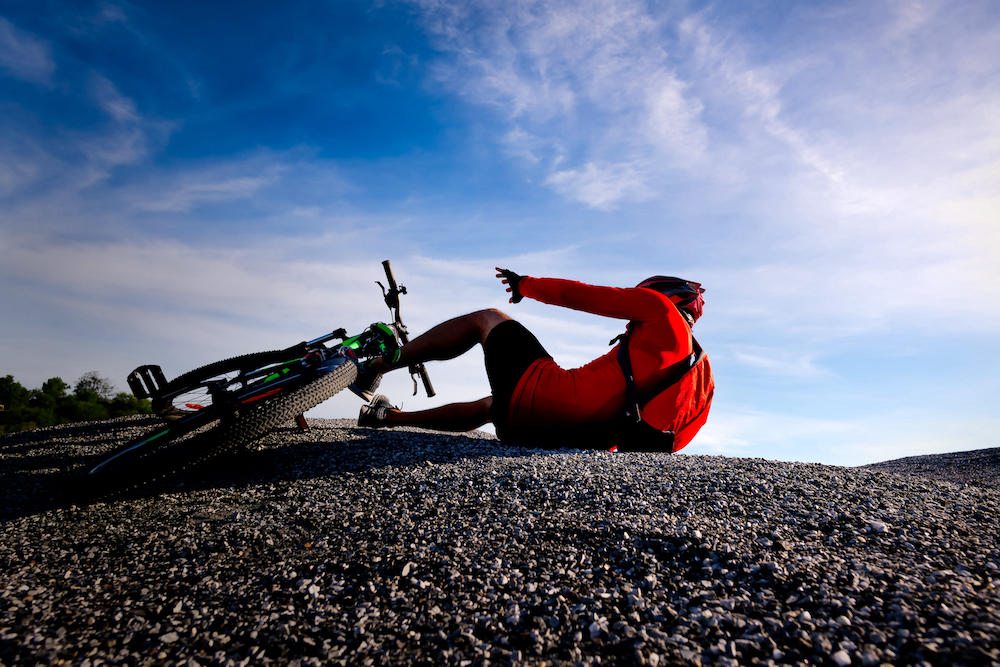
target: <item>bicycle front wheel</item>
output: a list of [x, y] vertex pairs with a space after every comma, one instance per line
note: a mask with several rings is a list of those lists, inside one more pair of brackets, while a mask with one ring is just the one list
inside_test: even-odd
[[134, 490], [190, 469], [222, 455], [236, 451], [265, 436], [271, 431], [331, 397], [351, 384], [357, 376], [357, 365], [346, 360], [343, 364], [295, 388], [259, 399], [240, 407], [235, 414], [200, 427], [193, 431], [173, 437], [170, 426], [163, 426], [127, 445], [118, 452], [129, 450], [133, 455], [125, 457], [117, 453], [87, 470], [82, 479], [81, 493], [91, 498], [116, 495]]

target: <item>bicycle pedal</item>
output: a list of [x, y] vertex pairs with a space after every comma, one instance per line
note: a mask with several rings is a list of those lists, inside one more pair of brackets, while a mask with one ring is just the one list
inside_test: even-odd
[[159, 396], [167, 384], [165, 377], [161, 369], [158, 365], [145, 365], [137, 368], [130, 373], [127, 380], [134, 396], [138, 399], [154, 398]]

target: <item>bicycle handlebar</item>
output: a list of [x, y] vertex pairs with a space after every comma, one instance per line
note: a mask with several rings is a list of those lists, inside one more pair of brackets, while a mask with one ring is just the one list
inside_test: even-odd
[[[401, 344], [406, 345], [409, 341], [407, 330], [401, 319], [399, 301], [399, 294], [406, 294], [406, 288], [398, 286], [392, 272], [389, 260], [383, 260], [383, 265], [389, 286], [389, 290], [385, 293], [385, 302], [394, 316], [394, 322]], [[428, 397], [433, 397], [436, 393], [433, 388], [427, 371], [423, 363], [417, 363], [408, 368], [414, 380], [414, 395], [418, 394], [415, 376], [419, 376]]]

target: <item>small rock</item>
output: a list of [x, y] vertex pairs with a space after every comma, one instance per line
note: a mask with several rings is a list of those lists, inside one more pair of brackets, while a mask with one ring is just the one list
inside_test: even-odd
[[851, 659], [848, 653], [843, 650], [839, 650], [831, 656], [834, 662], [840, 667], [846, 667], [851, 664]]

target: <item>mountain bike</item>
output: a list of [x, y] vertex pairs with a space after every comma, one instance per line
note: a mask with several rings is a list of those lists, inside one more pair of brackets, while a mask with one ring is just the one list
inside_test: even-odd
[[[389, 288], [377, 281], [392, 316], [392, 323], [374, 323], [359, 335], [349, 336], [343, 327], [313, 340], [296, 344], [283, 350], [254, 353], [223, 360], [195, 369], [168, 382], [159, 366], [144, 364], [128, 375], [128, 383], [137, 399], [150, 399], [154, 412], [164, 423], [137, 439], [127, 443], [90, 465], [81, 476], [76, 490], [98, 495], [122, 491], [166, 477], [244, 447], [294, 419], [302, 431], [308, 429], [303, 413], [348, 387], [366, 401], [372, 400], [372, 392], [356, 386], [359, 363], [407, 343], [409, 335], [400, 315], [399, 298], [407, 289], [397, 284], [387, 259], [383, 264]], [[423, 363], [410, 367], [416, 396], [418, 377], [428, 397], [436, 395]]]

